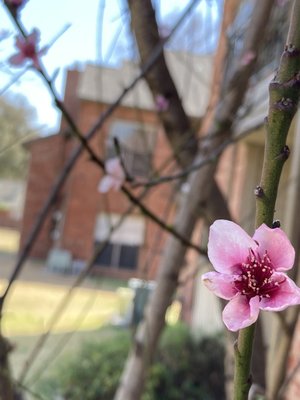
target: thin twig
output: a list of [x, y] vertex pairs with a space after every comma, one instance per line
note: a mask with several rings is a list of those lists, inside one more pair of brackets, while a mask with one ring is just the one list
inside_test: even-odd
[[191, 173], [201, 168], [205, 165], [216, 161], [221, 153], [225, 150], [225, 148], [249, 135], [253, 131], [247, 131], [243, 133], [228, 139], [222, 143], [212, 152], [205, 157], [199, 162], [194, 163], [189, 167], [179, 172], [174, 174], [153, 179], [146, 181], [139, 181], [132, 183], [132, 187], [136, 188], [137, 187], [150, 187], [169, 182], [180, 179], [185, 178]]

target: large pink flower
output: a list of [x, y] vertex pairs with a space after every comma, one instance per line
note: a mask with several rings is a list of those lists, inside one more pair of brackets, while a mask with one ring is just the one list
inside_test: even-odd
[[23, 64], [26, 60], [31, 60], [34, 66], [38, 69], [40, 68], [39, 57], [45, 54], [48, 48], [44, 47], [42, 50], [37, 50], [37, 45], [39, 41], [40, 35], [39, 31], [35, 28], [30, 35], [25, 38], [21, 35], [17, 36], [16, 41], [16, 47], [18, 48], [19, 52], [9, 58], [10, 63], [15, 66], [19, 66]]
[[101, 193], [105, 193], [112, 189], [117, 190], [119, 190], [125, 180], [125, 174], [124, 172], [121, 164], [119, 158], [115, 157], [110, 159], [105, 162], [106, 175], [102, 178], [99, 184], [98, 189]]
[[225, 324], [229, 330], [236, 331], [252, 324], [257, 320], [260, 309], [270, 311], [280, 311], [291, 305], [300, 304], [300, 290], [290, 278], [283, 272], [292, 268], [295, 256], [295, 252], [285, 233], [279, 228], [271, 229], [264, 224], [259, 227], [252, 238], [240, 227], [231, 221], [216, 220], [210, 228], [208, 247], [208, 256], [216, 271], [204, 274], [202, 278], [206, 286], [218, 296], [229, 301], [223, 311], [222, 317]]

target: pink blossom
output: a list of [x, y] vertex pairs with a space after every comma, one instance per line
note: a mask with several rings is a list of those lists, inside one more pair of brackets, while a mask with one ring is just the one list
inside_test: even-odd
[[18, 8], [22, 6], [26, 3], [27, 0], [6, 0], [6, 3], [10, 6], [16, 8]]
[[40, 34], [38, 30], [34, 29], [30, 35], [25, 38], [19, 35], [16, 39], [16, 46], [19, 50], [19, 52], [9, 58], [9, 62], [13, 65], [18, 66], [22, 65], [26, 60], [31, 60], [34, 66], [38, 69], [40, 68], [39, 57], [46, 53], [46, 47], [38, 51], [37, 48], [37, 44], [39, 40]]
[[250, 64], [255, 58], [256, 57], [256, 53], [252, 51], [248, 51], [242, 56], [241, 61], [241, 65], [246, 66]]
[[277, 0], [277, 5], [280, 7], [284, 7], [285, 5], [289, 0]]
[[164, 96], [160, 94], [155, 97], [155, 103], [156, 109], [158, 112], [162, 112], [167, 110], [169, 107], [169, 100]]
[[160, 37], [164, 39], [164, 38], [168, 37], [171, 31], [170, 27], [166, 26], [168, 25], [161, 24], [158, 28], [159, 29], [159, 33]]
[[115, 157], [110, 159], [105, 162], [105, 169], [107, 174], [102, 178], [99, 184], [98, 189], [101, 193], [107, 193], [110, 189], [119, 190], [125, 180], [125, 174], [121, 165], [119, 158]]
[[295, 252], [285, 233], [279, 228], [272, 229], [263, 224], [256, 230], [252, 239], [241, 227], [231, 221], [217, 220], [210, 228], [208, 247], [208, 257], [217, 272], [208, 272], [202, 276], [205, 285], [218, 296], [229, 301], [223, 311], [222, 317], [225, 324], [229, 330], [234, 331], [244, 328], [254, 323], [258, 319], [259, 310], [280, 311], [291, 305], [300, 304], [300, 290], [285, 272], [293, 267]]
[[24, 6], [27, 1], [28, 0], [5, 0], [5, 3], [15, 17], [16, 17], [20, 9]]

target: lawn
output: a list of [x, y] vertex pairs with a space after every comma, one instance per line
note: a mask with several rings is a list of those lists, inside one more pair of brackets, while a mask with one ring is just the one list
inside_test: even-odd
[[[68, 288], [64, 286], [58, 286], [42, 283], [24, 282], [20, 281], [15, 283], [10, 293], [4, 310], [3, 321], [3, 333], [9, 337], [17, 335], [30, 335], [44, 332], [47, 328], [48, 323], [54, 310], [58, 307], [63, 298], [67, 292]], [[73, 330], [89, 330], [96, 329], [110, 321], [113, 316], [118, 313], [121, 306], [119, 297], [116, 292], [110, 292], [106, 291], [82, 288], [78, 288], [74, 290], [73, 297], [60, 318], [54, 328], [54, 332], [63, 332]], [[5, 284], [2, 280], [1, 285]]]
[[[9, 337], [18, 336], [35, 335], [46, 331], [49, 322], [54, 311], [60, 305], [69, 287], [52, 285], [44, 283], [38, 283], [17, 281], [12, 288], [5, 306], [3, 316], [3, 334]], [[113, 316], [124, 315], [133, 297], [133, 293], [128, 289], [124, 288], [120, 288], [114, 291], [110, 291], [82, 288], [76, 288], [73, 293], [73, 297], [57, 322], [54, 327], [53, 332], [58, 333], [76, 330], [95, 330], [112, 321]], [[180, 309], [179, 303], [175, 302], [168, 313], [167, 319], [169, 323], [174, 323], [178, 320]], [[4, 286], [5, 281], [0, 281], [0, 288]]]
[[[71, 301], [52, 331], [34, 367], [29, 376], [35, 375], [47, 362], [48, 357], [57, 353], [56, 347], [60, 340], [65, 340], [64, 332], [74, 333], [70, 338], [67, 345], [59, 355], [58, 360], [71, 353], [77, 349], [83, 341], [96, 339], [106, 335], [111, 335], [113, 329], [108, 326], [114, 316], [125, 312], [127, 304], [131, 301], [132, 295], [126, 288], [119, 288], [114, 291], [101, 290], [81, 288], [77, 288]], [[10, 293], [5, 306], [3, 318], [3, 332], [16, 347], [11, 356], [11, 364], [14, 376], [17, 377], [23, 367], [25, 360], [42, 333], [47, 330], [47, 325], [54, 311], [58, 306], [68, 290], [68, 287], [39, 283], [16, 281]], [[174, 324], [178, 319], [180, 310], [179, 302], [174, 302], [168, 313], [167, 321]], [[0, 280], [0, 291], [6, 282]]]

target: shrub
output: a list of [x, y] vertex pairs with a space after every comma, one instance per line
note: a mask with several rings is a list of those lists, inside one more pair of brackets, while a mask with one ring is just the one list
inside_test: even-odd
[[[162, 338], [152, 367], [150, 371], [145, 392], [142, 400], [204, 400], [221, 400], [225, 398], [224, 391], [224, 371], [223, 367], [224, 351], [221, 337], [204, 337], [197, 341], [193, 339], [184, 325], [179, 324], [174, 327], [167, 328]], [[47, 399], [52, 399], [56, 396], [68, 400], [112, 400], [119, 381], [122, 370], [130, 344], [130, 335], [125, 330], [114, 333], [110, 338], [105, 338], [98, 342], [85, 343], [77, 353], [70, 356], [56, 367], [47, 378], [40, 382], [36, 390]]]

